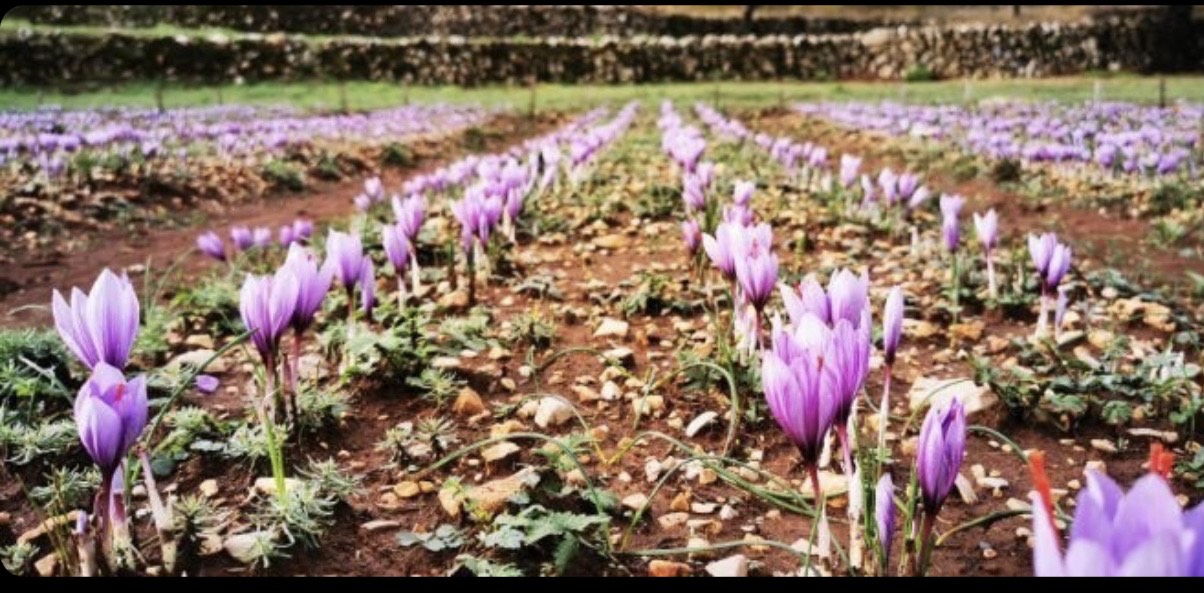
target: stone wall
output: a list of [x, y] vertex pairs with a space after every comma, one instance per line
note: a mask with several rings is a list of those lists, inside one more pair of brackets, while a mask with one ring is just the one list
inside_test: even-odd
[[219, 27], [240, 31], [266, 33], [277, 32], [323, 34], [349, 34], [385, 37], [433, 35], [459, 35], [471, 37], [524, 36], [588, 36], [598, 34], [625, 36], [639, 35], [672, 36], [715, 34], [753, 34], [848, 33], [885, 25], [897, 25], [906, 23], [845, 19], [790, 17], [756, 18], [746, 26], [742, 18], [711, 18], [657, 13], [626, 5], [437, 5], [382, 6], [360, 5], [304, 6], [280, 5], [179, 5], [157, 6], [133, 5], [44, 5], [18, 7], [11, 15], [44, 24], [140, 27], [167, 24], [183, 27]]
[[[111, 82], [160, 79], [188, 83], [326, 79], [410, 81], [415, 83], [471, 85], [524, 82], [532, 75], [542, 82], [591, 83], [726, 80], [824, 79], [899, 79], [921, 67], [937, 78], [1070, 75], [1100, 69], [1143, 71], [1150, 64], [1149, 20], [1114, 18], [1059, 25], [919, 27], [884, 28], [853, 34], [741, 37], [730, 36], [553, 38], [492, 40], [437, 37], [394, 39], [342, 38], [322, 41], [282, 35], [149, 36], [129, 33], [87, 34], [38, 31], [0, 34], [0, 83], [56, 85], [86, 81]], [[1197, 22], [1197, 43], [1204, 38]]]

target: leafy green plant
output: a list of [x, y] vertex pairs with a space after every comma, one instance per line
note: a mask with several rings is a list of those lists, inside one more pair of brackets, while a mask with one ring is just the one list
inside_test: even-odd
[[307, 467], [299, 472], [301, 476], [315, 484], [320, 492], [345, 502], [360, 488], [362, 480], [359, 476], [349, 475], [342, 470], [334, 459], [328, 459], [321, 461], [316, 461], [311, 459]]
[[490, 337], [491, 316], [486, 309], [479, 307], [470, 311], [467, 315], [460, 317], [448, 317], [440, 323], [438, 334], [446, 340], [441, 346], [442, 351], [454, 355], [465, 349], [477, 351], [484, 351], [499, 344]]
[[407, 384], [420, 390], [424, 398], [432, 402], [436, 409], [442, 409], [457, 396], [460, 391], [467, 383], [450, 372], [438, 368], [428, 367], [418, 377], [411, 377], [407, 379]]
[[0, 561], [5, 569], [12, 575], [22, 576], [28, 574], [39, 551], [38, 547], [30, 542], [19, 542], [0, 548]]
[[65, 419], [42, 422], [32, 425], [14, 423], [6, 418], [4, 423], [0, 423], [0, 445], [8, 451], [8, 461], [16, 465], [26, 465], [42, 457], [66, 455], [80, 445], [73, 419]]
[[466, 541], [464, 532], [450, 524], [442, 524], [434, 531], [429, 533], [404, 531], [398, 533], [396, 539], [399, 546], [408, 547], [419, 545], [432, 552], [438, 552], [450, 549], [455, 549], [463, 547]]
[[1197, 447], [1194, 456], [1189, 459], [1185, 458], [1175, 466], [1175, 472], [1183, 479], [1193, 483], [1195, 488], [1204, 488], [1204, 447]]
[[513, 345], [524, 344], [537, 348], [547, 348], [552, 344], [556, 336], [557, 328], [554, 321], [537, 310], [531, 309], [511, 319], [508, 331], [506, 335], [506, 341]]
[[206, 327], [213, 336], [235, 336], [243, 331], [238, 304], [238, 287], [226, 275], [214, 275], [196, 282], [185, 285], [176, 293], [171, 302], [173, 308], [186, 323]]
[[918, 64], [908, 69], [904, 74], [904, 79], [908, 82], [927, 82], [936, 80], [936, 75], [926, 64]]
[[100, 485], [101, 478], [98, 470], [93, 467], [82, 469], [71, 467], [55, 467], [50, 473], [45, 475], [45, 484], [32, 488], [29, 493], [30, 500], [42, 508], [65, 512], [70, 509], [87, 507], [93, 494]]
[[225, 450], [224, 440], [231, 430], [230, 424], [216, 419], [208, 411], [198, 407], [186, 406], [168, 412], [164, 417], [164, 422], [171, 430], [157, 445], [151, 457], [152, 467], [158, 476], [170, 475], [176, 464], [189, 458], [193, 452], [208, 453], [216, 453]]
[[306, 182], [302, 171], [295, 166], [285, 161], [277, 159], [272, 159], [265, 164], [262, 171], [263, 178], [272, 185], [292, 191], [301, 191], [305, 189]]
[[441, 455], [447, 452], [458, 440], [453, 423], [449, 420], [437, 417], [419, 420], [416, 427], [413, 422], [403, 422], [387, 430], [383, 439], [376, 444], [376, 449], [390, 454], [392, 463], [400, 463], [427, 459], [434, 455]]
[[652, 316], [657, 315], [671, 304], [667, 294], [669, 280], [665, 275], [641, 271], [636, 289], [621, 303], [621, 309], [625, 316], [629, 317], [641, 313]]
[[297, 419], [298, 426], [303, 430], [310, 431], [316, 431], [326, 427], [336, 425], [347, 413], [347, 397], [340, 393], [312, 385], [304, 385], [297, 397], [297, 405], [299, 413]]
[[320, 539], [328, 527], [333, 524], [333, 510], [337, 499], [332, 495], [322, 493], [318, 484], [308, 481], [302, 481], [286, 490], [285, 496], [265, 496], [263, 505], [253, 519], [257, 524], [269, 526], [280, 531], [286, 539], [287, 544], [299, 542], [309, 549], [318, 549]]
[[604, 546], [602, 538], [607, 537], [605, 528], [609, 523], [609, 516], [552, 511], [538, 504], [528, 506], [517, 514], [502, 514], [494, 520], [492, 531], [481, 536], [482, 543], [487, 547], [514, 551], [531, 548], [552, 549], [552, 568], [556, 574], [564, 574], [582, 547], [598, 548]]
[[[61, 340], [55, 332], [44, 330], [0, 330], [0, 404], [11, 410], [19, 410], [24, 420], [29, 421], [36, 415], [55, 410], [66, 410], [74, 396], [66, 386], [71, 384], [68, 363], [69, 358]], [[57, 398], [57, 403], [50, 405]]]
[[454, 576], [462, 570], [466, 570], [474, 576], [481, 577], [524, 577], [523, 571], [513, 564], [505, 563], [499, 563], [483, 558], [467, 554], [463, 554], [456, 557], [457, 565], [450, 573]]
[[405, 168], [412, 166], [414, 163], [411, 153], [405, 145], [395, 142], [391, 142], [382, 149], [381, 162], [384, 164], [396, 167]]

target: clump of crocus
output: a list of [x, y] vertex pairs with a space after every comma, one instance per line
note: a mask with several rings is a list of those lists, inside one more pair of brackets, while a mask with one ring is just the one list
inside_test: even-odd
[[925, 572], [934, 542], [932, 536], [936, 517], [955, 484], [965, 453], [966, 423], [964, 408], [958, 399], [953, 398], [947, 406], [930, 408], [921, 429], [917, 446], [917, 457], [914, 470], [920, 493], [920, 503], [915, 512], [923, 512], [918, 525], [912, 525], [912, 535], [916, 543], [914, 560], [918, 562], [917, 575]]
[[411, 292], [417, 295], [420, 290], [420, 271], [417, 256], [418, 238], [425, 218], [426, 204], [425, 198], [420, 194], [412, 194], [408, 199], [402, 200], [396, 196], [392, 199], [392, 206], [398, 225], [411, 247], [410, 254]]
[[1165, 478], [1155, 473], [1148, 474], [1137, 481], [1126, 495], [1108, 476], [1096, 471], [1087, 472], [1086, 486], [1077, 497], [1068, 548], [1064, 556], [1060, 550], [1053, 514], [1053, 498], [1041, 464], [1034, 464], [1034, 481], [1039, 487], [1030, 496], [1033, 511], [1034, 557], [1035, 576], [1129, 576], [1204, 577], [1204, 503], [1183, 513]]
[[283, 268], [293, 275], [298, 284], [297, 299], [290, 321], [294, 333], [293, 344], [293, 356], [285, 361], [284, 367], [287, 375], [291, 400], [291, 413], [296, 414], [298, 410], [294, 400], [297, 393], [298, 365], [301, 354], [304, 333], [314, 321], [316, 313], [320, 310], [333, 281], [335, 271], [333, 266], [319, 266], [315, 257], [308, 249], [294, 242], [290, 247]]
[[701, 179], [695, 174], [687, 172], [683, 174], [682, 197], [688, 214], [689, 213], [706, 211], [706, 200], [705, 189]]
[[251, 338], [264, 364], [265, 392], [263, 401], [256, 407], [268, 441], [269, 455], [278, 496], [283, 496], [285, 487], [282, 442], [277, 438], [275, 430], [275, 418], [282, 399], [278, 390], [276, 377], [279, 347], [282, 336], [292, 320], [298, 302], [299, 288], [297, 277], [285, 266], [271, 276], [248, 275], [240, 292], [240, 312], [244, 325], [251, 333]]
[[397, 277], [397, 295], [399, 307], [404, 308], [406, 299], [405, 272], [411, 260], [411, 246], [409, 241], [405, 236], [404, 230], [400, 224], [381, 226], [382, 245]]
[[840, 161], [839, 180], [842, 187], [847, 190], [855, 183], [862, 163], [862, 158], [852, 155], [842, 153]]
[[996, 211], [992, 208], [985, 215], [973, 214], [974, 224], [978, 238], [984, 249], [988, 278], [988, 293], [992, 300], [997, 299], [997, 288], [994, 264], [994, 252], [998, 242], [998, 221]]
[[235, 226], [230, 229], [231, 240], [239, 251], [246, 251], [255, 245], [253, 234], [250, 229], [244, 226]]
[[1072, 259], [1072, 252], [1070, 248], [1058, 242], [1056, 234], [1052, 233], [1047, 233], [1041, 236], [1029, 235], [1028, 240], [1030, 255], [1037, 273], [1041, 291], [1040, 313], [1036, 335], [1039, 338], [1047, 335], [1049, 301], [1051, 293], [1057, 290], [1059, 284], [1069, 269]]
[[702, 243], [702, 236], [700, 224], [697, 219], [691, 218], [682, 222], [682, 230], [683, 240], [687, 249], [687, 252], [691, 258], [695, 257]]
[[324, 266], [329, 266], [333, 271], [334, 278], [339, 280], [347, 294], [348, 304], [348, 331], [350, 335], [354, 324], [355, 302], [354, 294], [355, 289], [360, 283], [366, 257], [364, 253], [360, 236], [354, 233], [343, 233], [332, 229], [329, 233], [326, 244], [327, 257]]
[[267, 227], [257, 227], [252, 232], [252, 242], [255, 247], [264, 248], [271, 246], [273, 241], [273, 234], [271, 229]]
[[942, 195], [940, 202], [940, 208], [942, 215], [942, 235], [944, 244], [951, 257], [951, 276], [950, 295], [954, 322], [956, 323], [960, 309], [960, 270], [958, 256], [958, 250], [960, 239], [960, 231], [959, 216], [965, 201], [961, 196], [953, 195]]
[[483, 251], [488, 242], [493, 226], [497, 219], [492, 213], [495, 208], [494, 201], [485, 195], [481, 187], [470, 187], [461, 200], [453, 203], [451, 207], [453, 214], [461, 226], [460, 244], [465, 255], [468, 280], [468, 296], [469, 306], [475, 306], [475, 281], [477, 252]]
[[196, 240], [196, 245], [199, 251], [205, 255], [222, 262], [227, 261], [224, 243], [220, 237], [212, 231], [208, 231], [198, 236]]
[[140, 307], [136, 293], [126, 274], [119, 277], [106, 268], [98, 277], [87, 295], [77, 288], [72, 289], [70, 305], [56, 289], [53, 294], [52, 308], [56, 329], [68, 348], [82, 364], [92, 370], [102, 362], [119, 369], [125, 367], [139, 331]]
[[129, 557], [132, 553], [122, 497], [112, 497], [119, 468], [145, 428], [148, 418], [147, 390], [145, 377], [141, 375], [127, 381], [121, 370], [103, 361], [96, 364], [90, 377], [77, 395], [74, 406], [74, 418], [81, 443], [101, 472], [101, 485], [94, 502], [93, 514], [103, 525], [102, 548], [114, 571], [120, 566], [130, 566]]

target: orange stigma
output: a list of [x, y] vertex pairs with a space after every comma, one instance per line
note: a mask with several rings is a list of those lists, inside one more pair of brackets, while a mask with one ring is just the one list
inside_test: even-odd
[[1049, 479], [1045, 467], [1045, 457], [1043, 451], [1035, 451], [1028, 456], [1030, 470], [1032, 475], [1034, 487], [1038, 493], [1044, 506], [1052, 527], [1055, 534], [1057, 533], [1057, 527], [1054, 518], [1052, 493]]
[[1151, 472], [1160, 476], [1165, 479], [1169, 480], [1173, 468], [1174, 456], [1172, 452], [1165, 450], [1161, 442], [1152, 442], [1150, 449], [1150, 455], [1149, 464]]

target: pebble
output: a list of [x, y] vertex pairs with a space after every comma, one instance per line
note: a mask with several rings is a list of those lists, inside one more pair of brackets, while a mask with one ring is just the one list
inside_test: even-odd
[[742, 554], [738, 554], [727, 558], [707, 564], [705, 569], [708, 574], [713, 577], [746, 577], [748, 574], [748, 558]]
[[593, 335], [594, 338], [611, 337], [617, 337], [622, 338], [627, 336], [629, 329], [628, 323], [624, 321], [611, 318], [604, 318], [595, 331]]
[[653, 560], [649, 563], [648, 572], [650, 577], [677, 577], [688, 576], [692, 571], [690, 565], [684, 563], [660, 560]]
[[713, 411], [707, 411], [694, 418], [685, 429], [685, 436], [688, 438], [693, 438], [703, 429], [715, 421], [719, 414]]
[[717, 505], [713, 503], [701, 503], [695, 502], [690, 505], [691, 512], [698, 514], [710, 514], [714, 512]]
[[670, 504], [670, 511], [683, 512], [690, 510], [690, 494], [687, 492], [683, 492], [676, 495]]
[[369, 532], [373, 532], [388, 529], [392, 529], [400, 527], [400, 522], [392, 520], [388, 520], [378, 519], [361, 524], [360, 528]]
[[481, 454], [483, 460], [487, 463], [492, 463], [504, 460], [520, 452], [521, 448], [516, 444], [509, 441], [503, 441], [484, 449]]
[[559, 425], [569, 420], [573, 415], [572, 408], [565, 402], [559, 398], [555, 397], [544, 397], [539, 401], [534, 420], [536, 424], [542, 428], [546, 428]]
[[621, 504], [625, 507], [635, 511], [645, 507], [648, 502], [648, 497], [642, 493], [634, 493], [622, 499]]
[[199, 484], [198, 489], [201, 495], [207, 498], [215, 497], [219, 491], [218, 485], [216, 479], [207, 479]]
[[452, 407], [452, 411], [457, 414], [463, 416], [474, 416], [485, 411], [485, 406], [479, 394], [470, 387], [464, 387], [460, 391]]
[[657, 520], [661, 528], [666, 530], [671, 529], [685, 525], [689, 518], [689, 514], [684, 512], [675, 512], [659, 516]]
[[1092, 439], [1090, 442], [1092, 448], [1107, 453], [1113, 454], [1118, 452], [1118, 450], [1114, 444], [1110, 440], [1104, 439]]
[[395, 495], [403, 499], [418, 496], [421, 492], [420, 485], [413, 481], [404, 481], [393, 486], [392, 490]]

